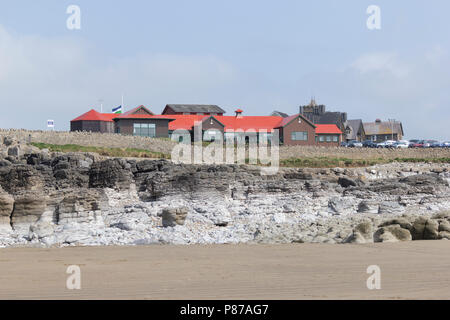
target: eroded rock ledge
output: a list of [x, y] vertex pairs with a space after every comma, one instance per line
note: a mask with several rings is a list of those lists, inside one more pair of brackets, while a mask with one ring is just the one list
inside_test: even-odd
[[450, 209], [450, 165], [416, 164], [404, 164], [396, 163], [365, 168], [345, 169], [282, 169], [274, 176], [262, 176], [258, 167], [230, 165], [180, 165], [164, 160], [103, 159], [89, 154], [56, 154], [30, 148], [27, 152], [19, 156], [5, 154], [0, 157], [0, 246], [31, 245], [111, 245], [167, 243], [180, 244], [203, 243], [244, 243], [249, 242], [278, 243], [301, 242], [358, 243], [431, 239], [448, 239], [450, 235], [450, 215], [444, 211]]

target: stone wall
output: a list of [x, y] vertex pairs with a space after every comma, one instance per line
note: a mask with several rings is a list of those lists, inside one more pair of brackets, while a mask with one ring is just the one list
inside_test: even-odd
[[[12, 129], [8, 130], [0, 129], [0, 136], [1, 140], [5, 136], [11, 136], [24, 142], [39, 142], [59, 145], [72, 144], [87, 146], [105, 147], [114, 148], [133, 148], [142, 149], [171, 154], [173, 147], [175, 143], [167, 139], [156, 139], [143, 137], [105, 133], [79, 132], [43, 131], [17, 130]], [[415, 149], [385, 149], [357, 148], [326, 147], [318, 146], [282, 146], [280, 149], [280, 158], [283, 159], [307, 157], [326, 157], [370, 160], [371, 159], [420, 158], [450, 158], [450, 148], [445, 149], [437, 148]]]
[[144, 137], [123, 135], [111, 133], [76, 132], [52, 131], [41, 131], [21, 130], [7, 129], [9, 130], [0, 129], [0, 136], [1, 140], [5, 136], [12, 136], [24, 143], [33, 142], [45, 143], [59, 145], [74, 144], [76, 145], [115, 148], [133, 148], [149, 150], [157, 152], [161, 152], [166, 154], [170, 154], [173, 147], [174, 143], [167, 139], [156, 139]]
[[401, 149], [379, 148], [353, 148], [331, 147], [305, 146], [284, 146], [280, 148], [280, 158], [284, 159], [306, 157], [328, 157], [337, 158], [360, 159], [368, 160], [379, 159], [414, 158], [418, 159], [431, 158], [450, 158], [450, 148], [416, 148]]

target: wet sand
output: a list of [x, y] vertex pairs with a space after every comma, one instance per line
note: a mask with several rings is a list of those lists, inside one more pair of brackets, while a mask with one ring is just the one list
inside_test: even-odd
[[[14, 248], [0, 249], [0, 299], [7, 299], [448, 299], [450, 295], [450, 241], [416, 241], [412, 242], [359, 245], [296, 244], [282, 245], [225, 245], [203, 246], [150, 246], [128, 247], [77, 247], [44, 249], [30, 248]], [[66, 285], [67, 275], [66, 270], [69, 265], [78, 265], [81, 269], [81, 290], [67, 290]], [[365, 271], [369, 265], [378, 265], [381, 269], [381, 290], [368, 290], [366, 284], [369, 275]]]

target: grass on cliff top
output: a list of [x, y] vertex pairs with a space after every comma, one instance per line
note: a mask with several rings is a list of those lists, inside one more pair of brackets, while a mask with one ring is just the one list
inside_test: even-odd
[[395, 162], [414, 163], [450, 163], [450, 158], [405, 158], [385, 159], [381, 158], [371, 159], [354, 159], [342, 158], [320, 157], [315, 158], [296, 158], [284, 159], [280, 160], [280, 166], [285, 167], [300, 167], [321, 168], [344, 167], [363, 167], [372, 166], [378, 164], [383, 164]]
[[158, 152], [151, 151], [143, 149], [129, 148], [109, 148], [105, 147], [83, 146], [73, 144], [59, 145], [50, 144], [42, 143], [31, 143], [32, 145], [41, 149], [47, 149], [52, 152], [87, 152], [98, 153], [99, 155], [113, 157], [124, 157], [147, 158], [170, 159], [170, 155]]
[[[404, 158], [386, 159], [382, 158], [366, 159], [355, 159], [332, 157], [306, 157], [304, 158], [298, 158], [280, 159], [280, 167], [287, 167], [323, 168], [344, 167], [363, 167], [372, 166], [378, 164], [384, 164], [393, 162], [418, 163], [450, 163], [450, 158]], [[113, 148], [86, 146], [74, 145], [75, 144], [59, 145], [40, 143], [30, 143], [40, 149], [47, 149], [53, 152], [93, 152], [103, 156], [116, 157], [153, 158], [162, 159], [170, 159], [170, 155], [158, 152], [151, 151], [143, 149], [129, 148]], [[249, 163], [248, 158], [245, 163]]]

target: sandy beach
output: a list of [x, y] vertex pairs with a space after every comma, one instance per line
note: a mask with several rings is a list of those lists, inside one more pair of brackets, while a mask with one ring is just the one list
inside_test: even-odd
[[[450, 295], [450, 255], [446, 254], [450, 249], [450, 241], [416, 241], [412, 242], [354, 245], [301, 244], [281, 245], [224, 245], [202, 246], [156, 246], [114, 247], [74, 247], [45, 249], [31, 248], [9, 248], [0, 250], [0, 299], [7, 299], [448, 299]], [[66, 285], [67, 276], [66, 270], [69, 265], [78, 265], [81, 269], [81, 290], [67, 290]], [[369, 265], [378, 265], [381, 269], [381, 290], [368, 290], [366, 284], [369, 275], [365, 271]]]

